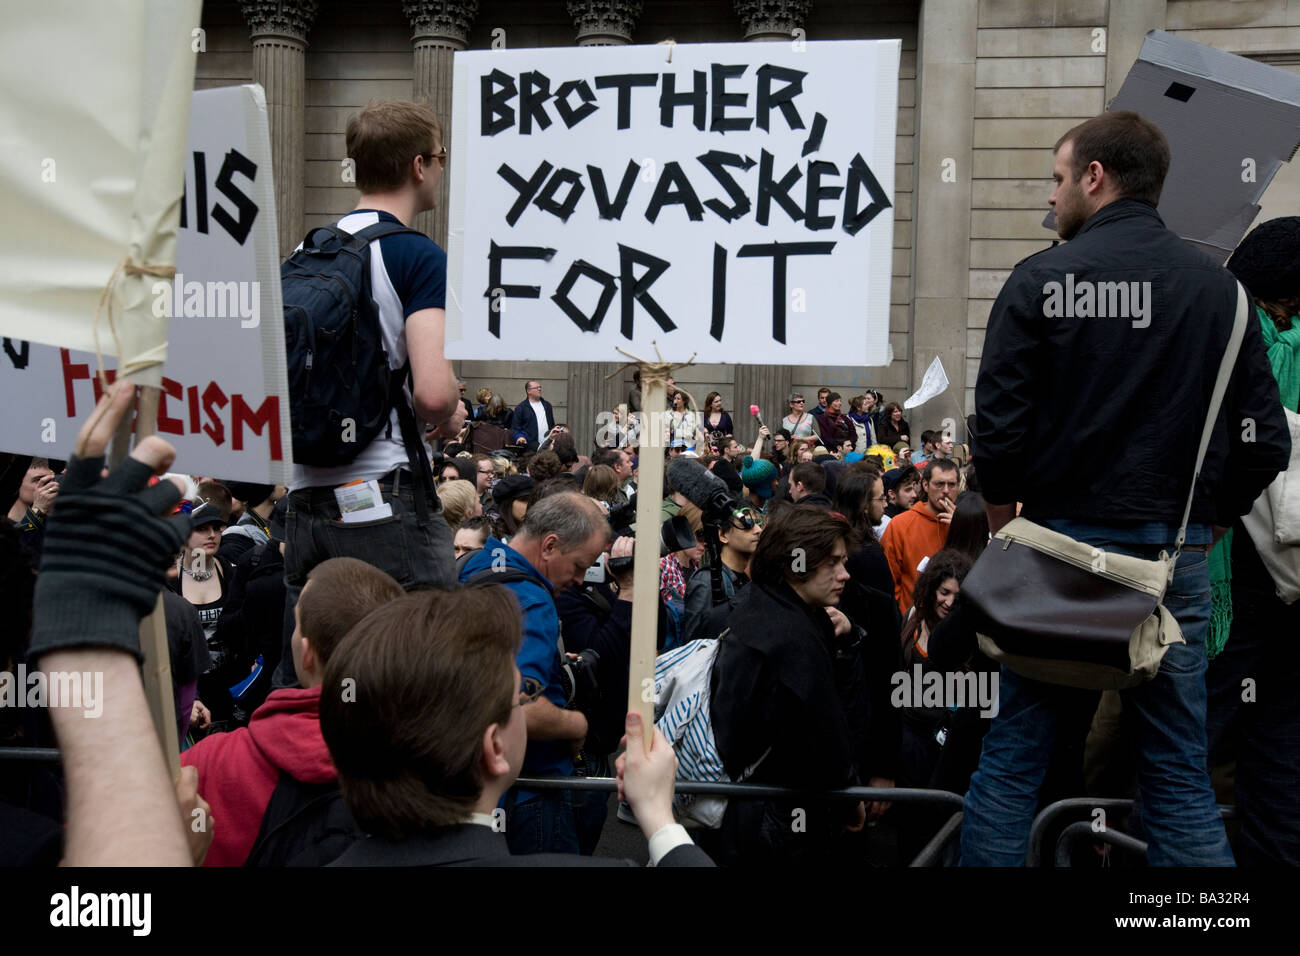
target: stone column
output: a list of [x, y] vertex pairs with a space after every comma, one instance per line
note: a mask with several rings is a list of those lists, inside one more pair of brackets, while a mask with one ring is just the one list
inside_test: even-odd
[[[917, 105], [913, 266], [913, 325], [909, 371], [910, 387], [915, 390], [936, 355], [940, 357], [950, 382], [948, 391], [911, 416], [914, 443], [922, 421], [929, 428], [965, 410], [967, 379], [967, 301], [969, 282], [977, 7], [966, 0], [922, 0], [918, 34]], [[958, 420], [956, 433], [964, 436], [964, 422]]]
[[631, 43], [635, 22], [642, 12], [643, 0], [568, 0], [567, 9], [576, 29], [576, 43], [580, 46], [626, 45]]
[[1123, 3], [1111, 2], [1108, 7], [1107, 30], [1107, 51], [1105, 101], [1108, 105], [1117, 94], [1139, 54], [1147, 32], [1154, 29], [1164, 29], [1166, 21], [1167, 0], [1127, 0]]
[[[621, 362], [573, 362], [568, 364], [569, 378], [569, 425], [579, 454], [590, 454], [599, 427], [598, 416], [626, 400], [627, 389], [620, 374], [607, 380], [606, 376], [621, 367]], [[642, 12], [643, 0], [567, 0], [567, 11], [575, 26], [575, 43], [580, 46], [626, 45], [631, 43], [635, 22]]]
[[[744, 445], [751, 446], [755, 426], [749, 412], [750, 404], [759, 404], [765, 422], [772, 429], [777, 428], [787, 409], [786, 400], [793, 384], [792, 371], [788, 364], [759, 366], [742, 364], [736, 366], [734, 384], [734, 408], [731, 413]], [[734, 8], [744, 27], [746, 41], [790, 41], [795, 30], [803, 28], [806, 17], [812, 6], [812, 0], [734, 0]]]
[[807, 16], [812, 6], [812, 0], [733, 0], [734, 9], [745, 28], [745, 41], [790, 41], [794, 30], [803, 28]]
[[[412, 99], [432, 108], [443, 128], [443, 144], [450, 149], [452, 98], [452, 68], [454, 51], [466, 49], [468, 33], [478, 12], [479, 0], [403, 0], [403, 10], [411, 25], [414, 61]], [[419, 214], [413, 227], [427, 234], [445, 250], [448, 238], [448, 201], [450, 177], [444, 173], [440, 181], [437, 200], [433, 210]]]
[[276, 211], [280, 254], [286, 257], [302, 238], [304, 230], [305, 174], [304, 149], [305, 125], [305, 52], [308, 32], [317, 12], [318, 0], [241, 0], [241, 8], [250, 31], [253, 48], [252, 79], [265, 89], [277, 207]]

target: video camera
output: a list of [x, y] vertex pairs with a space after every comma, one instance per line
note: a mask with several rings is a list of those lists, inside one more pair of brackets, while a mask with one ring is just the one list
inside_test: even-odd
[[[660, 525], [660, 557], [696, 546], [696, 540], [688, 519], [681, 515], [674, 515]], [[617, 577], [631, 570], [634, 560], [633, 556], [611, 557], [602, 552], [595, 564], [588, 568], [584, 578], [585, 583], [605, 583], [610, 576]], [[636, 531], [631, 525], [624, 526], [626, 533], [616, 533], [616, 537], [636, 537]]]

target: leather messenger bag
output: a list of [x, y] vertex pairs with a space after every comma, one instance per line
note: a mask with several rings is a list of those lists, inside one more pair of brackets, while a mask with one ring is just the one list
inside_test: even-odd
[[1017, 516], [996, 534], [961, 585], [962, 604], [973, 608], [980, 650], [1022, 677], [1085, 689], [1120, 689], [1135, 686], [1154, 677], [1169, 646], [1185, 642], [1178, 623], [1162, 603], [1182, 547], [1197, 479], [1246, 327], [1247, 297], [1239, 283], [1235, 322], [1220, 367], [1201, 439], [1190, 489], [1172, 557], [1165, 551], [1154, 561], [1105, 551]]

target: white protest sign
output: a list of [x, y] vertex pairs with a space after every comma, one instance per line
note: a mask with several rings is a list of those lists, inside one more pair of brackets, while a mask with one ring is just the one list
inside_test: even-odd
[[867, 366], [887, 363], [899, 40], [808, 43], [755, 43], [456, 52], [454, 64], [446, 353], [452, 358], [617, 361], [616, 345], [639, 355], [689, 356], [705, 362], [819, 364], [830, 360]]
[[[285, 483], [291, 468], [291, 447], [273, 182], [265, 100], [261, 86], [241, 86], [193, 93], [174, 281], [151, 280], [151, 313], [167, 320], [168, 339], [156, 431], [177, 448], [176, 470], [222, 478]], [[0, 357], [0, 450], [67, 459], [81, 424], [100, 396], [95, 354], [5, 339]], [[105, 367], [111, 370], [117, 362], [106, 354]]]
[[[102, 352], [126, 355], [128, 372], [137, 384], [158, 386], [166, 345], [166, 323], [149, 313], [151, 275], [170, 270], [175, 260], [177, 203], [197, 52], [193, 35], [202, 9], [199, 0], [47, 0], [32, 4], [4, 5], [5, 51], [0, 60], [0, 250], [0, 335], [78, 349], [94, 349], [97, 329]], [[96, 324], [96, 308], [111, 277], [116, 277], [110, 306]]]
[[950, 384], [940, 359], [937, 355], [925, 372], [921, 386], [916, 392], [905, 400], [904, 407], [908, 409], [921, 405], [943, 393]]

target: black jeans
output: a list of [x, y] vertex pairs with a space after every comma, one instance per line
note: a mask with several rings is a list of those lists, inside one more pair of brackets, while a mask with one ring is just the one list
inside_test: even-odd
[[392, 516], [364, 523], [345, 523], [339, 520], [339, 510], [333, 487], [300, 489], [291, 493], [286, 521], [285, 577], [286, 584], [284, 649], [274, 683], [276, 688], [297, 686], [291, 647], [296, 602], [309, 573], [318, 564], [332, 557], [354, 557], [387, 572], [406, 590], [431, 587], [450, 588], [456, 581], [451, 529], [443, 516], [437, 494], [430, 495], [429, 518], [422, 526], [415, 511], [415, 495], [421, 492], [407, 471], [398, 470], [379, 480], [384, 502], [391, 504]]

